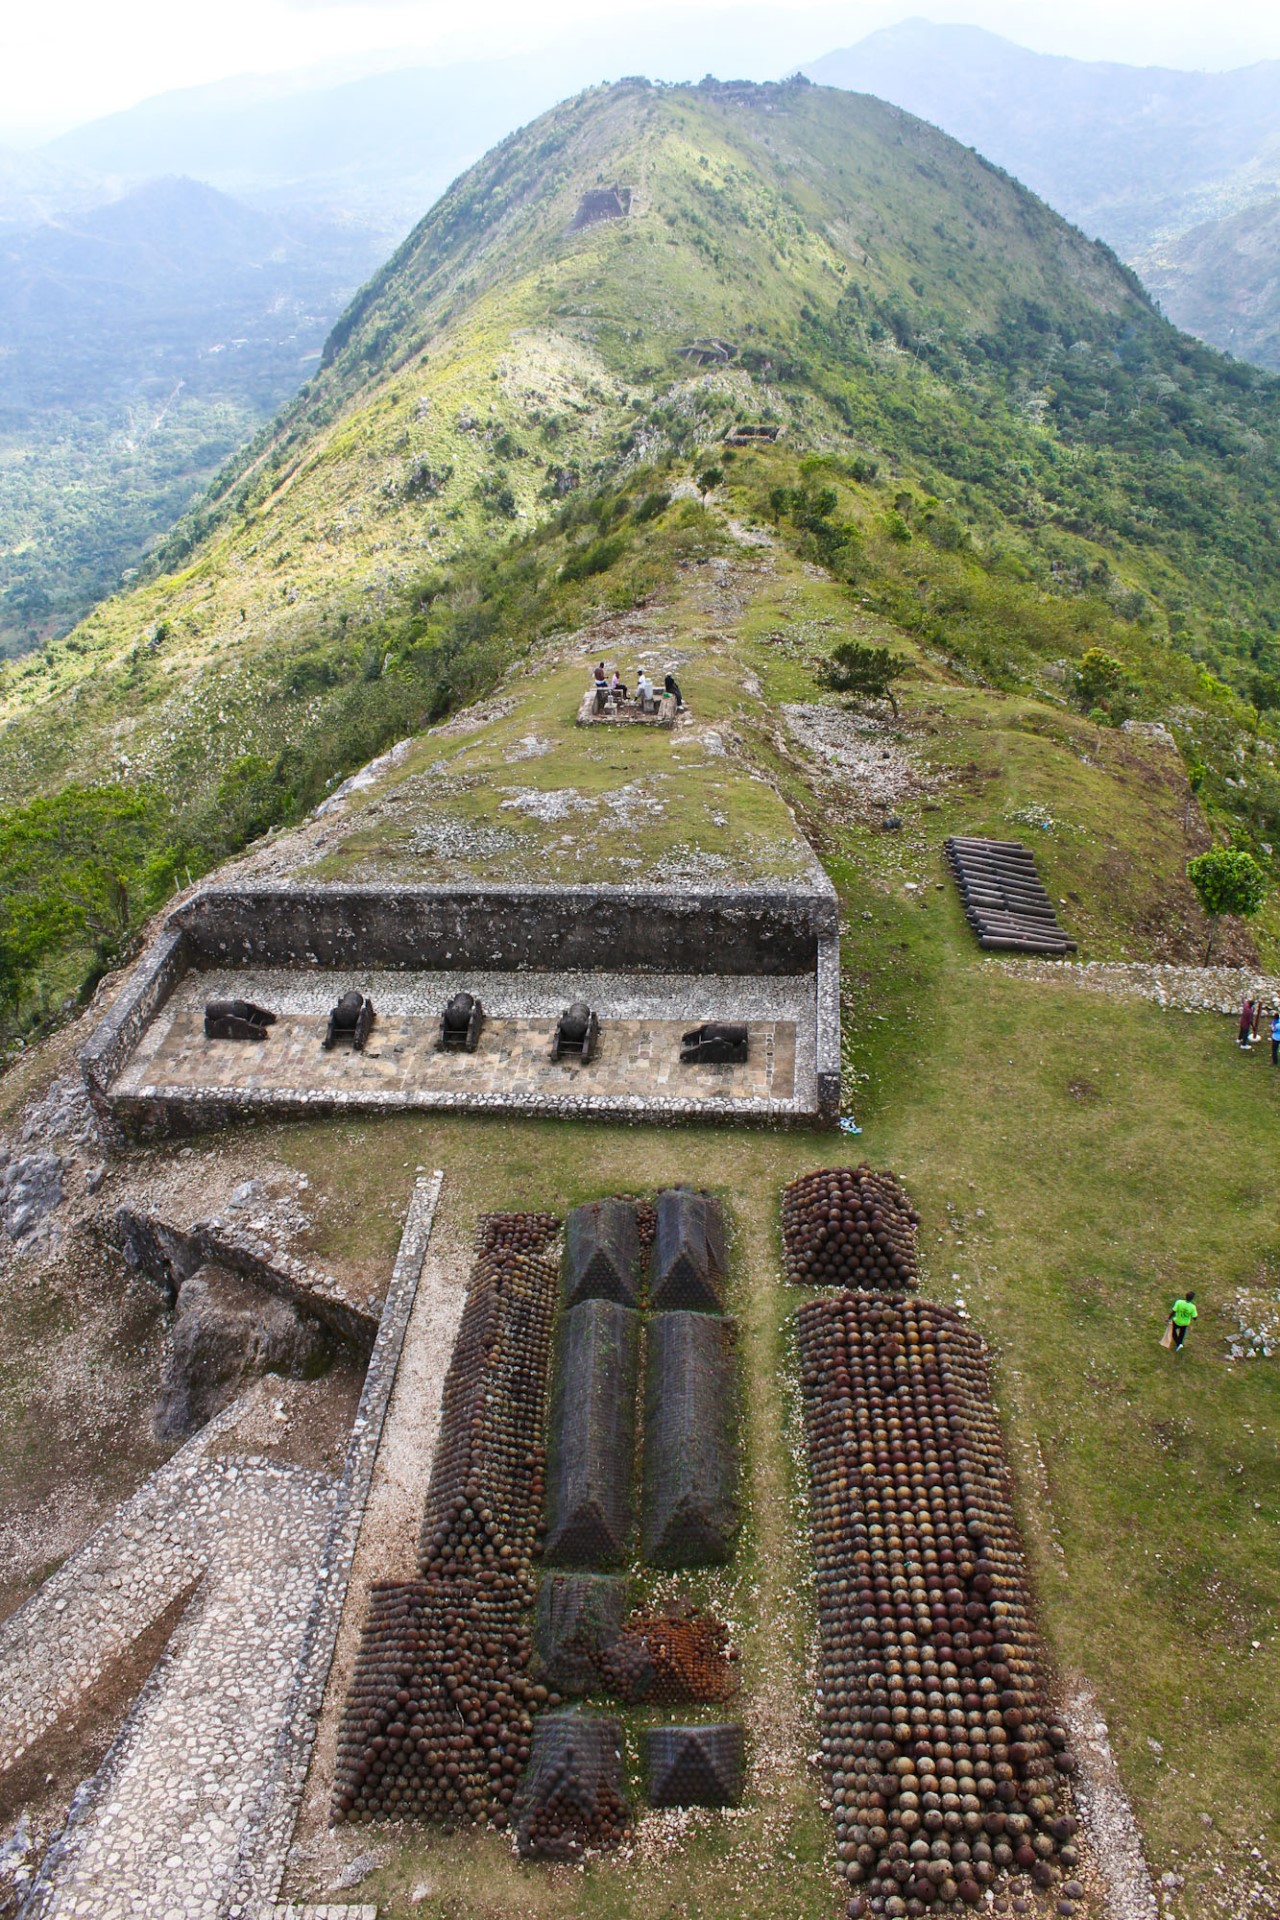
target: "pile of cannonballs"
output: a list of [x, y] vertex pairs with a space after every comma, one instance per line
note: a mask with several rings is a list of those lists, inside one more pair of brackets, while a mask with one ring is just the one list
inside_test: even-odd
[[1059, 1913], [1074, 1912], [1075, 1822], [1063, 1805], [1063, 1776], [1075, 1771], [1064, 1730], [1051, 1710], [1026, 1596], [1023, 1558], [1011, 1511], [1009, 1481], [980, 1341], [952, 1310], [920, 1299], [847, 1293], [813, 1299], [797, 1315], [820, 1621], [823, 1752], [834, 1802], [839, 1872], [851, 1888], [847, 1915], [923, 1916], [935, 1906], [977, 1905], [986, 1889], [1023, 1874], [1031, 1886], [1057, 1890]]
[[477, 1226], [477, 1253], [541, 1253], [558, 1232], [562, 1223], [555, 1214], [527, 1212], [503, 1212], [482, 1215]]
[[504, 1825], [530, 1750], [533, 1711], [558, 1699], [528, 1679], [533, 1572], [545, 1479], [542, 1440], [558, 1269], [536, 1251], [549, 1237], [547, 1217], [508, 1215], [482, 1221], [478, 1257], [445, 1385], [441, 1433], [419, 1548], [420, 1580], [375, 1586], [340, 1733], [333, 1805], [335, 1820], [415, 1818]]
[[788, 1280], [815, 1285], [853, 1287], [868, 1291], [899, 1292], [915, 1288], [918, 1277], [917, 1233], [919, 1217], [892, 1172], [877, 1172], [866, 1166], [822, 1169], [797, 1177], [784, 1189], [782, 1203], [784, 1266]]
[[625, 1794], [622, 1729], [610, 1716], [575, 1709], [564, 1713], [544, 1715], [536, 1723], [531, 1756], [515, 1808], [517, 1846], [521, 1856], [573, 1860], [589, 1849], [604, 1850], [619, 1845], [631, 1827], [631, 1813]]
[[738, 1652], [731, 1644], [727, 1626], [710, 1616], [674, 1608], [664, 1613], [634, 1613], [617, 1638], [598, 1655], [597, 1665], [605, 1689], [626, 1704], [715, 1703], [729, 1698], [739, 1687]]

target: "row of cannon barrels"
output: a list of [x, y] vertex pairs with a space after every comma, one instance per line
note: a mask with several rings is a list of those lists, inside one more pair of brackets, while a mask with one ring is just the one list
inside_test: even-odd
[[[631, 1828], [632, 1816], [626, 1797], [622, 1729], [613, 1717], [574, 1710], [541, 1717], [535, 1724], [528, 1768], [515, 1806], [517, 1846], [523, 1856], [573, 1861], [590, 1848], [602, 1849], [620, 1844]], [[743, 1772], [743, 1728], [736, 1724], [651, 1728], [644, 1734], [650, 1803], [662, 1807], [736, 1804], [741, 1796]]]
[[558, 1224], [547, 1216], [507, 1214], [482, 1219], [463, 1317], [445, 1381], [441, 1430], [419, 1543], [420, 1579], [374, 1587], [340, 1731], [332, 1808], [334, 1820], [409, 1819], [507, 1824], [522, 1770], [530, 1757], [534, 1712], [558, 1699], [529, 1676], [535, 1560], [545, 1479], [542, 1439], [559, 1272], [542, 1250]]
[[1060, 957], [1077, 948], [1061, 927], [1052, 903], [1038, 875], [1032, 853], [1021, 843], [952, 836], [945, 843], [945, 851], [959, 890], [965, 914], [983, 949], [1022, 952]]
[[724, 1217], [717, 1198], [684, 1187], [661, 1191], [652, 1209], [621, 1198], [609, 1198], [574, 1208], [566, 1218], [563, 1269], [563, 1303], [569, 1308], [589, 1299], [603, 1299], [631, 1309], [640, 1306], [647, 1279], [647, 1303], [652, 1309], [722, 1312], [726, 1255]]
[[626, 1614], [626, 1581], [618, 1576], [549, 1572], [540, 1585], [535, 1614], [531, 1671], [536, 1679], [564, 1698], [604, 1693], [630, 1704], [716, 1703], [730, 1698], [739, 1688], [738, 1656], [724, 1623], [684, 1603], [672, 1602], [662, 1609]]
[[793, 1179], [784, 1189], [781, 1208], [784, 1270], [789, 1281], [818, 1285], [852, 1287], [870, 1291], [898, 1292], [914, 1288], [918, 1280], [918, 1215], [892, 1171], [875, 1172], [865, 1163], [855, 1168], [822, 1168]]
[[1009, 1480], [980, 1341], [952, 1310], [923, 1300], [849, 1292], [810, 1300], [797, 1315], [820, 1626], [822, 1749], [834, 1806], [838, 1869], [850, 1891], [847, 1915], [921, 1916], [936, 1907], [975, 1906], [987, 1890], [1018, 1873], [1059, 1892], [1058, 1911], [1073, 1912], [1076, 1822], [1064, 1805], [1064, 1777], [1075, 1771], [1064, 1730], [1050, 1707], [1044, 1671], [1028, 1608], [1023, 1556], [1011, 1510]]
[[[731, 1558], [740, 1521], [733, 1323], [719, 1316], [677, 1311], [649, 1315], [646, 1323], [644, 1457], [640, 1550], [648, 1565], [667, 1568], [720, 1564]], [[642, 1326], [641, 1314], [608, 1300], [587, 1299], [562, 1314], [549, 1427], [545, 1560], [560, 1567], [599, 1571], [621, 1566], [628, 1557], [634, 1524], [635, 1423]]]

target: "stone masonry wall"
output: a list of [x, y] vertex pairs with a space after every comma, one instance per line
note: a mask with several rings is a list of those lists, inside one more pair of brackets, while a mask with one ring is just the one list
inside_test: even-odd
[[829, 886], [686, 890], [551, 886], [466, 886], [380, 890], [362, 886], [207, 888], [176, 910], [171, 923], [189, 937], [194, 965], [402, 968], [429, 971], [455, 968], [741, 973], [782, 975], [813, 970], [819, 937], [837, 933], [836, 898]]

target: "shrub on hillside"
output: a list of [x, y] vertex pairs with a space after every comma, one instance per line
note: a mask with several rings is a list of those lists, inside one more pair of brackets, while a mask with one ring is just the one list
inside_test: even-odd
[[1204, 964], [1208, 966], [1217, 922], [1224, 915], [1250, 919], [1259, 912], [1265, 898], [1266, 880], [1262, 869], [1249, 853], [1240, 849], [1216, 847], [1192, 859], [1187, 865], [1187, 874], [1211, 923]]

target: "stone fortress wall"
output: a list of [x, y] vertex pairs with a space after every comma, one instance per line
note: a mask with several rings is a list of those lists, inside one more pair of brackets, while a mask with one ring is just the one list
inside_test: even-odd
[[[720, 1117], [777, 1123], [834, 1124], [840, 1096], [838, 905], [829, 881], [819, 873], [802, 885], [680, 889], [541, 885], [423, 886], [389, 890], [359, 885], [206, 887], [175, 909], [81, 1056], [94, 1105], [135, 1135], [218, 1125], [256, 1113], [370, 1111], [409, 1106], [627, 1115], [663, 1120]], [[800, 1049], [793, 1095], [782, 1099], [690, 1097], [641, 1085], [598, 1098], [588, 1077], [556, 1090], [414, 1091], [333, 1084], [331, 1075], [314, 1086], [172, 1085], [137, 1069], [122, 1083], [145, 1035], [191, 975], [253, 975], [253, 988], [228, 981], [217, 990], [265, 992], [268, 976], [323, 988], [326, 974], [360, 977], [398, 973], [442, 995], [449, 976], [501, 976], [508, 1004], [527, 986], [530, 1012], [541, 1015], [560, 975], [580, 991], [582, 975], [626, 980], [633, 1001], [656, 1019], [765, 1018], [771, 1005], [787, 1009], [786, 992], [803, 1002], [795, 1033]], [[663, 990], [682, 975], [685, 997], [673, 1008]]]

